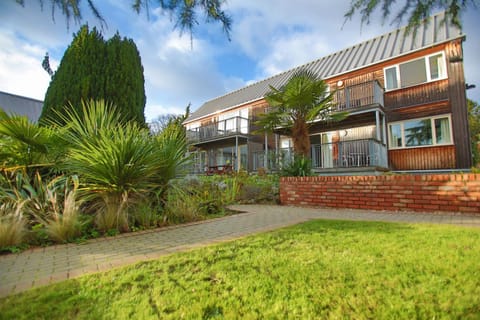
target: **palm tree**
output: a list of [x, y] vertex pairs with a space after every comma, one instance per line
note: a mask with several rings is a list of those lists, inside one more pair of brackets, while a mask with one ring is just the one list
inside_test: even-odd
[[313, 72], [303, 69], [301, 69], [292, 74], [286, 84], [279, 89], [270, 86], [271, 90], [265, 97], [271, 109], [265, 114], [261, 115], [257, 123], [263, 130], [271, 132], [280, 128], [284, 130], [292, 138], [293, 142], [294, 153], [303, 157], [310, 158], [310, 148], [309, 129], [316, 119], [324, 121], [330, 120], [337, 121], [344, 119], [348, 113], [340, 112], [332, 112], [332, 106], [333, 94], [328, 91], [328, 85]]
[[58, 143], [55, 131], [48, 127], [42, 127], [35, 123], [32, 123], [27, 117], [14, 114], [8, 114], [0, 108], [0, 169], [6, 172], [12, 172], [20, 169], [27, 170], [31, 168], [40, 169], [47, 169], [54, 166], [58, 155], [63, 146]]

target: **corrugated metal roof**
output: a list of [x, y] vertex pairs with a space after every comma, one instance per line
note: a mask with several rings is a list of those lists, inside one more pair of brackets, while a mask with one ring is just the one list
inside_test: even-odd
[[13, 113], [19, 115], [23, 115], [27, 116], [29, 120], [33, 122], [37, 122], [39, 118], [42, 111], [43, 105], [43, 101], [37, 100], [0, 91], [0, 108], [9, 113]]
[[342, 50], [258, 82], [209, 101], [205, 103], [188, 118], [186, 122], [190, 122], [222, 110], [226, 110], [243, 104], [263, 98], [270, 90], [270, 85], [276, 88], [283, 86], [294, 72], [301, 68], [306, 68], [318, 74], [322, 79], [326, 79], [356, 70], [410, 53], [464, 36], [459, 28], [451, 24], [447, 19], [442, 23], [445, 16], [443, 12], [431, 17], [428, 22], [418, 28], [415, 39], [411, 33], [404, 37], [405, 26], [348, 48]]

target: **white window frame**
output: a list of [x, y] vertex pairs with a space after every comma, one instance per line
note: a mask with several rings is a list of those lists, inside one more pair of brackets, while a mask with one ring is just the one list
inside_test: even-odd
[[[439, 115], [431, 117], [427, 117], [411, 119], [400, 121], [392, 122], [388, 124], [388, 138], [389, 150], [409, 149], [414, 148], [419, 148], [441, 146], [454, 145], [452, 125], [451, 114], [442, 114], [444, 115]], [[430, 119], [431, 123], [432, 133], [432, 144], [428, 145], [408, 146], [405, 145], [405, 133], [404, 126], [406, 122], [415, 121], [420, 121]], [[435, 120], [444, 118], [448, 118], [450, 138], [450, 142], [446, 143], [437, 143], [437, 139], [435, 127]], [[392, 140], [390, 126], [400, 124], [402, 146], [391, 146], [390, 144], [391, 138]]]
[[[238, 109], [221, 114], [217, 116], [218, 122], [218, 129], [224, 129], [229, 132], [234, 131], [238, 131], [244, 134], [249, 134], [249, 129], [248, 124], [250, 112], [250, 107], [245, 107], [247, 108]], [[221, 122], [224, 121], [225, 123], [225, 128], [222, 128]]]
[[[383, 69], [385, 85], [385, 91], [391, 91], [398, 90], [418, 85], [425, 83], [428, 83], [443, 80], [448, 78], [447, 67], [445, 57], [445, 51], [440, 51], [422, 57], [413, 59], [406, 61], [393, 65], [388, 66]], [[424, 59], [425, 66], [427, 75], [426, 73], [427, 82], [418, 83], [410, 86], [402, 87], [402, 82], [400, 72], [400, 65], [404, 64], [421, 59]], [[429, 62], [430, 57], [435, 56], [441, 54], [443, 63], [442, 69], [443, 73], [436, 79], [431, 79], [430, 60]], [[387, 87], [387, 77], [386, 70], [390, 69], [395, 68], [396, 79], [398, 87], [389, 89]]]
[[[384, 68], [384, 77], [385, 87], [385, 91], [390, 91], [397, 90], [401, 88], [400, 77], [399, 68], [399, 64], [395, 65]], [[387, 86], [387, 70], [389, 70], [390, 69], [395, 69], [395, 73], [397, 85], [398, 87], [400, 84], [400, 87], [392, 88], [388, 89]]]
[[187, 124], [186, 127], [187, 130], [191, 130], [194, 131], [194, 130], [199, 128], [201, 126], [200, 122], [194, 122]]

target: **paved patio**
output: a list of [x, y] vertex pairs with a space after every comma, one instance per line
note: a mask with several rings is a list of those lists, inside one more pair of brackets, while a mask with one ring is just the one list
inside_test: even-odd
[[20, 253], [0, 256], [0, 297], [24, 291], [32, 288], [70, 279], [86, 274], [99, 272], [145, 260], [154, 259], [164, 255], [218, 242], [222, 242], [315, 219], [334, 219], [345, 220], [453, 224], [463, 226], [480, 227], [480, 216], [469, 216], [450, 214], [439, 215], [418, 213], [378, 212], [359, 210], [343, 210], [289, 207], [266, 205], [234, 205], [232, 209], [245, 212], [237, 215], [179, 226], [121, 235], [116, 237], [91, 240], [82, 244], [59, 245], [45, 248], [37, 248]]

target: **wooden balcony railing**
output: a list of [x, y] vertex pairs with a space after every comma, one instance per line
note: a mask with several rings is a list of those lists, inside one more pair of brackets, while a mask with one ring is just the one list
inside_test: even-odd
[[377, 104], [376, 105], [384, 106], [384, 91], [378, 81], [375, 80], [350, 86], [338, 90], [334, 93], [333, 102], [334, 107], [333, 108], [334, 111], [351, 111], [355, 109]]
[[248, 134], [250, 131], [250, 123], [249, 119], [240, 117], [231, 118], [211, 123], [211, 124], [193, 129], [187, 131], [187, 139], [189, 143], [196, 143], [206, 141], [213, 140], [224, 137], [227, 137], [244, 134]]
[[447, 79], [437, 81], [392, 91], [385, 93], [385, 104], [386, 108], [391, 109], [412, 106], [434, 102], [440, 101], [448, 99], [448, 79]]

